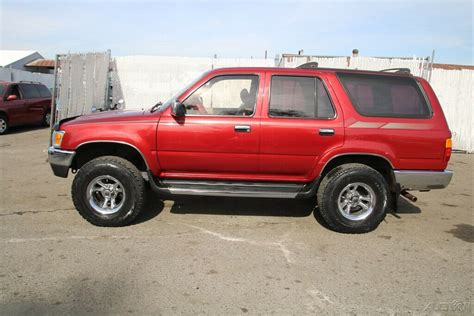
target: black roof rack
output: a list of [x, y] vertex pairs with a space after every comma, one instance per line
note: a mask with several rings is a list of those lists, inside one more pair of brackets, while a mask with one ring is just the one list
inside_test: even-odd
[[29, 83], [38, 84], [42, 84], [41, 82], [35, 81], [21, 80], [18, 82], [23, 83]]
[[309, 63], [305, 63], [298, 66], [295, 68], [311, 69], [318, 68], [318, 63], [316, 62], [307, 62]]
[[411, 74], [411, 72], [409, 68], [392, 68], [388, 69], [380, 70], [380, 72], [391, 72], [398, 73]]

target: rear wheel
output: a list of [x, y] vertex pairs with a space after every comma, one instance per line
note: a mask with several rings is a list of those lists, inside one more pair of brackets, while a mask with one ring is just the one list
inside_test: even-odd
[[0, 135], [3, 134], [4, 134], [8, 131], [9, 127], [8, 120], [5, 116], [0, 116]]
[[374, 169], [362, 164], [357, 164], [347, 164], [337, 167], [326, 175], [322, 181], [317, 194], [318, 204], [321, 215], [329, 227], [335, 231], [345, 233], [363, 233], [371, 231], [375, 229], [385, 217], [389, 203], [389, 192], [387, 183], [384, 177]]
[[81, 216], [91, 223], [98, 226], [122, 226], [130, 223], [141, 211], [145, 202], [145, 188], [144, 181], [139, 171], [133, 164], [126, 160], [115, 156], [103, 156], [95, 159], [82, 166], [74, 179], [72, 187], [72, 196], [74, 204]]
[[44, 114], [43, 119], [43, 125], [46, 126], [50, 126], [51, 120], [51, 112], [49, 110]]

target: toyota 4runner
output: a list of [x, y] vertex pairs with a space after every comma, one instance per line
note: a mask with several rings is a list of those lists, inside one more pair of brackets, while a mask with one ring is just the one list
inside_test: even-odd
[[54, 126], [48, 159], [55, 175], [66, 178], [70, 169], [76, 174], [72, 187], [72, 199], [79, 213], [92, 224], [102, 226], [120, 226], [130, 223], [144, 207], [146, 187], [163, 196], [185, 195], [282, 198], [314, 198], [320, 213], [329, 228], [339, 232], [362, 233], [375, 229], [391, 208], [395, 208], [399, 194], [415, 199], [407, 190], [428, 190], [446, 188], [453, 174], [446, 169], [451, 153], [451, 135], [438, 99], [427, 81], [403, 72], [379, 72], [335, 69], [275, 68], [228, 68], [209, 71], [164, 103], [158, 103], [149, 110], [136, 112], [113, 111], [63, 120]]

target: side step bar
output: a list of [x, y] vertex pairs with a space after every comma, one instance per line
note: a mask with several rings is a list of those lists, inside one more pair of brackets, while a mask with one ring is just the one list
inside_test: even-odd
[[319, 183], [318, 179], [313, 182], [307, 184], [295, 183], [261, 182], [241, 182], [219, 181], [197, 180], [185, 180], [165, 179], [159, 180], [154, 178], [150, 171], [148, 171], [148, 180], [152, 189], [159, 194], [168, 195], [187, 195], [210, 196], [241, 197], [272, 198], [308, 198], [314, 196]]

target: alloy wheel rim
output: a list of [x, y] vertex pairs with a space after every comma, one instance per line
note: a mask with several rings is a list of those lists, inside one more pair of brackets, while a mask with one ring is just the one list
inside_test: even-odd
[[45, 118], [45, 123], [48, 125], [50, 125], [51, 118], [51, 114], [50, 113], [46, 113]]
[[353, 221], [357, 221], [362, 220], [366, 218], [373, 212], [376, 202], [376, 198], [375, 193], [372, 188], [368, 185], [364, 183], [360, 182], [357, 182], [349, 184], [342, 189], [339, 195], [337, 202], [338, 206], [338, 210], [341, 215], [348, 219]]
[[88, 184], [87, 191], [87, 200], [90, 206], [97, 212], [103, 215], [110, 215], [119, 211], [123, 205], [126, 199], [126, 193], [121, 182], [115, 178], [109, 175], [104, 175], [95, 178]]
[[0, 133], [6, 132], [5, 131], [7, 127], [7, 123], [5, 119], [1, 118], [0, 119]]

